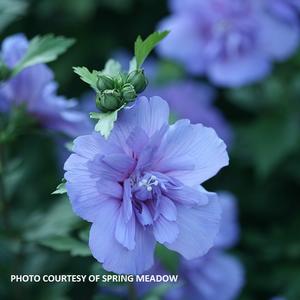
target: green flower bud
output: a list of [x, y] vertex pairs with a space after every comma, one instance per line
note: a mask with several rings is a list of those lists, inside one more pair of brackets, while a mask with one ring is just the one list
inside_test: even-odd
[[134, 101], [134, 100], [137, 96], [135, 89], [132, 84], [128, 83], [127, 83], [122, 87], [121, 94], [122, 96], [126, 102], [129, 102]]
[[136, 93], [140, 93], [146, 89], [148, 83], [147, 79], [144, 74], [144, 71], [141, 69], [138, 70], [132, 71], [132, 72], [128, 74], [127, 81], [129, 83], [133, 86], [136, 92]]
[[109, 77], [111, 76], [103, 75], [102, 74], [98, 76], [97, 87], [99, 91], [110, 90], [114, 89], [114, 85], [115, 85], [113, 78]]
[[106, 90], [101, 93], [98, 94], [96, 100], [96, 104], [97, 108], [104, 112], [113, 111], [121, 107], [122, 103], [122, 101], [120, 93], [115, 90]]

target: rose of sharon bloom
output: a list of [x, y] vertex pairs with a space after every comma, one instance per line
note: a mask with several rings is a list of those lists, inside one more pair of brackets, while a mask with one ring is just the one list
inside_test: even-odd
[[[11, 79], [1, 84], [0, 89], [0, 111], [6, 112], [14, 106], [25, 104], [27, 110], [31, 116], [38, 120], [41, 125], [47, 128], [60, 131], [71, 136], [76, 136], [92, 128], [88, 117], [83, 113], [75, 110], [78, 101], [72, 100], [67, 101], [64, 97], [56, 96], [57, 85], [53, 79], [53, 73], [46, 64], [39, 64], [25, 69]], [[24, 55], [28, 47], [28, 41], [25, 36], [21, 34], [17, 34], [7, 38], [2, 42], [1, 56], [5, 64], [10, 68], [14, 67]]]
[[286, 59], [297, 49], [299, 42], [299, 21], [294, 8], [285, 0], [189, 0], [185, 1], [177, 0], [169, 0], [172, 14], [161, 22], [160, 29], [170, 29], [171, 33], [158, 47], [159, 53], [164, 56], [178, 61], [184, 64], [187, 70], [194, 74], [206, 74], [214, 84], [224, 86], [239, 86], [259, 80], [266, 76], [271, 70], [272, 61], [281, 61]]
[[216, 194], [207, 192], [198, 185], [216, 174], [224, 166], [229, 163], [225, 145], [212, 128], [207, 128], [200, 124], [193, 125], [187, 120], [181, 120], [170, 126], [168, 122], [169, 110], [167, 103], [159, 97], [148, 98], [140, 97], [134, 106], [121, 111], [112, 133], [106, 141], [99, 133], [78, 137], [74, 143], [74, 153], [69, 157], [64, 166], [67, 192], [74, 211], [83, 218], [93, 223], [91, 228], [89, 245], [94, 256], [110, 272], [135, 274], [144, 272], [152, 266], [156, 241], [190, 259], [202, 256], [212, 247], [219, 228], [221, 210]]

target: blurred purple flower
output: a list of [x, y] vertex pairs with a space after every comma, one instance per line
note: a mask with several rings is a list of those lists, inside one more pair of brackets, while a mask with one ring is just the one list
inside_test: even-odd
[[235, 197], [231, 193], [222, 191], [223, 192], [218, 192], [219, 197], [222, 208], [221, 222], [220, 229], [215, 242], [215, 248], [222, 249], [226, 249], [235, 246], [239, 238], [240, 229], [239, 228], [238, 215]]
[[201, 123], [206, 126], [214, 128], [219, 136], [229, 145], [231, 144], [233, 134], [230, 126], [225, 119], [220, 111], [212, 104], [215, 99], [215, 93], [214, 89], [207, 85], [193, 81], [174, 81], [159, 88], [146, 90], [145, 95], [159, 95], [169, 103], [171, 111], [177, 118], [188, 118], [193, 123]]
[[185, 1], [177, 0], [170, 0], [172, 15], [161, 22], [160, 29], [169, 29], [172, 33], [158, 46], [159, 54], [174, 59], [184, 64], [187, 70], [194, 74], [207, 74], [211, 81], [218, 85], [225, 86], [241, 86], [261, 79], [270, 73], [272, 61], [281, 61], [286, 59], [297, 49], [299, 42], [299, 23], [297, 15], [290, 5], [284, 0], [189, 0]]
[[169, 109], [167, 103], [157, 96], [149, 100], [144, 96], [136, 101], [134, 106], [122, 111], [108, 140], [106, 140], [96, 133], [76, 138], [73, 153], [65, 163], [66, 188], [74, 211], [83, 218], [93, 223], [90, 234], [90, 247], [93, 255], [103, 266], [106, 270], [118, 273], [142, 273], [153, 265], [153, 255], [156, 241], [190, 259], [202, 256], [212, 247], [219, 228], [220, 216], [220, 207], [216, 194], [207, 192], [199, 185], [216, 174], [224, 166], [229, 163], [225, 144], [219, 139], [214, 130], [205, 127], [200, 124], [191, 125], [188, 120], [181, 120], [170, 126], [168, 125]]
[[185, 282], [183, 286], [173, 290], [170, 290], [166, 296], [165, 300], [181, 300], [185, 299], [196, 300], [232, 300], [236, 298], [244, 282], [244, 273], [243, 268], [239, 261], [233, 257], [218, 250], [213, 249], [208, 254], [201, 258], [189, 261], [185, 260], [182, 260], [180, 273]]
[[[77, 105], [77, 101], [73, 100], [68, 101], [63, 97], [56, 95], [57, 85], [54, 80], [52, 71], [45, 64], [40, 64], [27, 68], [11, 79], [3, 83], [0, 87], [0, 99], [2, 103], [0, 106], [1, 111], [8, 111], [11, 107], [26, 104], [26, 108], [29, 113], [39, 121], [44, 127], [62, 132], [73, 137], [83, 133], [88, 129], [92, 129], [88, 116], [76, 110]], [[2, 42], [1, 56], [5, 64], [11, 68], [15, 66], [25, 53], [28, 47], [28, 41], [23, 34], [18, 34], [7, 38]]]

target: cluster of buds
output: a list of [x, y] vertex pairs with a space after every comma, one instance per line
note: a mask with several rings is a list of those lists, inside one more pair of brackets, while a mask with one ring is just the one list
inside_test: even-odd
[[97, 108], [103, 112], [107, 112], [114, 111], [118, 109], [124, 105], [135, 100], [138, 94], [144, 91], [148, 83], [143, 70], [139, 69], [131, 72], [127, 75], [121, 74], [114, 78], [107, 75], [102, 74], [98, 76], [97, 87], [98, 91], [97, 93], [96, 104]]

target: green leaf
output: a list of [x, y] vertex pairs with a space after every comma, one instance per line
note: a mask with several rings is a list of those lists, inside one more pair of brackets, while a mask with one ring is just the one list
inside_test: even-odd
[[165, 31], [161, 32], [155, 32], [150, 35], [143, 41], [139, 35], [135, 43], [135, 55], [137, 64], [137, 68], [139, 68], [144, 62], [147, 57], [157, 44], [166, 37], [169, 33], [169, 31]]
[[95, 90], [97, 90], [96, 83], [97, 85], [98, 76], [98, 72], [94, 70], [91, 72], [85, 67], [73, 67], [74, 72], [80, 76], [81, 80], [82, 80], [87, 83]]
[[24, 56], [19, 63], [15, 66], [13, 70], [12, 75], [16, 75], [25, 68], [37, 64], [50, 62], [54, 60], [61, 54], [65, 52], [70, 46], [74, 44], [75, 40], [67, 38], [60, 36], [55, 37], [54, 35], [50, 34], [43, 36], [37, 36], [33, 38], [30, 42], [28, 49]]
[[44, 246], [46, 246], [54, 250], [59, 251], [69, 251], [71, 255], [76, 256], [90, 256], [91, 254], [90, 250], [86, 244], [74, 238], [67, 236], [57, 236], [53, 237], [50, 237], [46, 239], [41, 240], [39, 243]]
[[90, 117], [94, 119], [98, 119], [98, 121], [95, 127], [95, 129], [96, 131], [101, 133], [102, 136], [107, 139], [114, 126], [114, 123], [117, 119], [118, 112], [122, 107], [120, 109], [113, 112], [103, 113], [93, 113], [95, 112], [90, 113]]
[[37, 241], [59, 235], [66, 235], [81, 224], [81, 220], [73, 213], [69, 200], [65, 197], [61, 197], [58, 201], [54, 201], [53, 207], [45, 213], [43, 212], [35, 212], [29, 217], [24, 230], [25, 233], [24, 238], [28, 241]]
[[59, 184], [54, 192], [51, 193], [54, 194], [64, 194], [68, 191], [66, 191], [65, 183], [66, 185], [66, 181], [64, 178], [60, 184]]
[[109, 59], [106, 63], [104, 69], [102, 71], [103, 74], [111, 77], [115, 77], [121, 73], [122, 72], [122, 68], [121, 64], [117, 61], [112, 59]]

